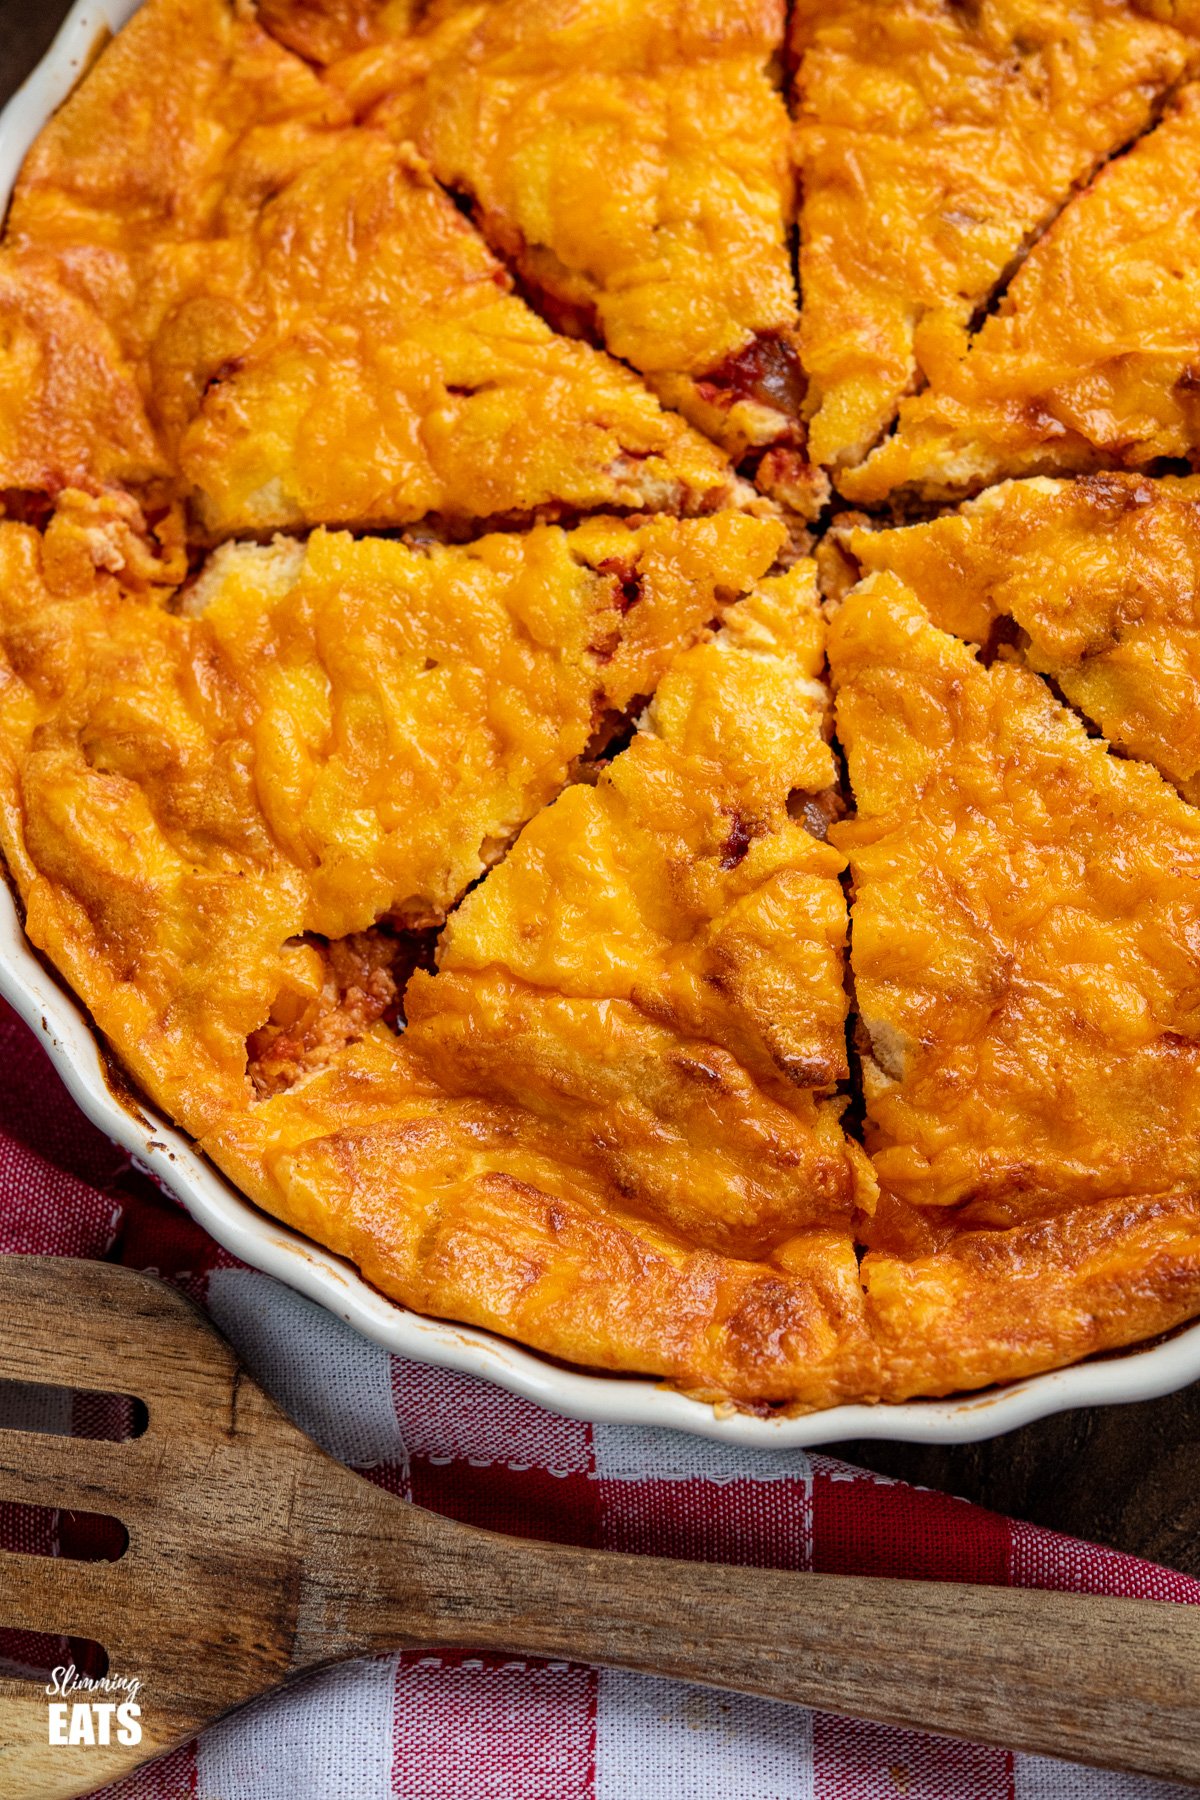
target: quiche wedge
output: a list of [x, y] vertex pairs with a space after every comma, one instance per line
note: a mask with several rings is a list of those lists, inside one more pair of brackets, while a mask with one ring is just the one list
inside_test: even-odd
[[[204, 1140], [214, 1157], [271, 1210], [352, 1255], [376, 1284], [413, 1305], [490, 1326], [576, 1362], [659, 1373], [708, 1398], [809, 1407], [876, 1390], [876, 1352], [865, 1328], [851, 1219], [874, 1195], [866, 1160], [841, 1131], [836, 1087], [845, 1059], [841, 858], [787, 810], [793, 794], [821, 806], [833, 768], [823, 736], [822, 635], [808, 568], [758, 588], [731, 609], [720, 633], [680, 656], [633, 741], [590, 784], [573, 785], [529, 825], [506, 860], [470, 893], [443, 936], [437, 974], [417, 971], [405, 989], [406, 1033], [377, 1033], [222, 1124]], [[773, 1004], [780, 987], [789, 994], [786, 1020]]]
[[[103, 417], [94, 453], [63, 458], [62, 483], [135, 485], [142, 448], [149, 504], [186, 503], [193, 536], [204, 541], [323, 523], [370, 529], [434, 518], [461, 532], [472, 521], [556, 517], [616, 507], [697, 514], [739, 497], [739, 484], [726, 458], [608, 355], [558, 335], [513, 292], [511, 279], [412, 147], [355, 127], [333, 91], [262, 29], [247, 6], [224, 0], [149, 0], [35, 145], [14, 194], [5, 240], [17, 271], [46, 269], [69, 298], [30, 312], [31, 353], [5, 359], [13, 448], [0, 487], [40, 486], [19, 448], [51, 406], [71, 420], [101, 411], [93, 389], [120, 394], [131, 419], [115, 442]], [[145, 90], [146, 69], [162, 70], [162, 88]], [[144, 419], [126, 389], [131, 374], [140, 390]]]
[[[1177, 8], [1142, 6], [1134, 0], [975, 0], [797, 0], [791, 10], [790, 45], [795, 74], [800, 211], [801, 358], [809, 379], [810, 453], [817, 463], [852, 470], [884, 435], [905, 395], [951, 384], [977, 318], [1079, 185], [1150, 126], [1164, 98], [1197, 58], [1196, 20]], [[847, 477], [842, 491], [867, 498]], [[906, 419], [921, 402], [902, 407]]]
[[552, 319], [593, 338], [642, 373], [661, 398], [683, 412], [738, 459], [751, 453], [767, 487], [783, 488], [804, 516], [815, 515], [828, 489], [804, 456], [804, 381], [797, 338], [797, 300], [789, 250], [793, 197], [788, 115], [776, 75], [785, 35], [782, 0], [667, 0], [615, 8], [606, 0], [497, 0], [434, 10], [453, 29], [406, 123], [446, 186], [469, 197], [485, 234], [515, 268]]
[[897, 575], [873, 574], [846, 597], [831, 626], [829, 654], [857, 814], [830, 832], [851, 863], [854, 979], [862, 1034], [865, 1138], [881, 1190], [863, 1269], [870, 1314], [883, 1336], [885, 1383], [892, 1395], [973, 1385], [969, 1370], [1003, 1379], [1046, 1366], [1054, 1342], [1079, 1355], [1124, 1344], [1176, 1324], [1200, 1305], [1200, 999], [1194, 949], [1200, 924], [1200, 816], [1149, 765], [1116, 759], [1027, 667], [1001, 657], [985, 668], [969, 645], [937, 629]]
[[915, 592], [934, 623], [981, 646], [1014, 632], [1023, 654], [1116, 749], [1150, 762], [1193, 803], [1200, 801], [1200, 479], [1110, 473], [1063, 480], [1036, 478], [997, 485], [954, 512], [902, 529], [839, 528], [831, 535], [860, 572], [891, 570]]
[[859, 467], [842, 475], [840, 488], [852, 500], [872, 503], [902, 488], [929, 498], [959, 497], [1006, 476], [1149, 468], [1162, 458], [1191, 458], [1200, 443], [1196, 396], [1200, 354], [1200, 257], [1197, 252], [1197, 176], [1200, 171], [1200, 84], [1183, 86], [1156, 127], [1098, 173], [1090, 187], [1065, 208], [1019, 268], [994, 315], [986, 319], [962, 356], [938, 371], [926, 390], [902, 402], [897, 430]]
[[326, 80], [357, 117], [419, 147], [440, 181], [461, 199], [539, 309], [557, 328], [599, 344], [640, 372], [663, 401], [683, 413], [801, 518], [815, 518], [828, 494], [828, 481], [807, 459], [803, 421], [805, 387], [797, 336], [798, 311], [791, 245], [794, 192], [789, 120], [782, 79], [784, 0], [647, 0], [615, 6], [604, 0], [438, 0], [432, 7], [355, 7], [353, 28], [340, 7], [324, 11], [318, 27], [311, 5], [274, 0], [265, 17], [270, 31], [326, 63]]

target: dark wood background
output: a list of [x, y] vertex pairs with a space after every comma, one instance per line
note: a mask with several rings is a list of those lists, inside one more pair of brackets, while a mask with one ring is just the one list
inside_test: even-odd
[[[1200, 1575], [1200, 1387], [1141, 1405], [1082, 1411], [1051, 1419], [980, 1445], [949, 1448], [861, 1442], [830, 1447], [838, 1454], [888, 1474], [956, 1493], [1004, 1512], [1116, 1546]], [[0, 98], [6, 97], [46, 48], [66, 7], [65, 0], [0, 0]]]

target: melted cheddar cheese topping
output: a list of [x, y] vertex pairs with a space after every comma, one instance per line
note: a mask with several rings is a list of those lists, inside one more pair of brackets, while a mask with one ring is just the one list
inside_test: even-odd
[[864, 1269], [868, 1299], [898, 1362], [883, 1361], [888, 1392], [946, 1391], [986, 1365], [991, 1380], [1045, 1366], [1065, 1341], [1076, 1355], [1136, 1338], [1200, 1304], [1200, 1018], [1193, 949], [1200, 927], [1200, 816], [1149, 766], [1116, 759], [1027, 667], [1001, 658], [985, 669], [969, 646], [936, 628], [898, 576], [872, 574], [842, 603], [831, 628], [829, 655], [858, 813], [830, 833], [851, 860], [855, 984], [864, 1039], [865, 1138], [882, 1191]]
[[1189, 800], [1200, 801], [1200, 483], [1197, 479], [1107, 474], [1062, 481], [1041, 478], [999, 485], [954, 512], [924, 524], [889, 531], [852, 528], [837, 535], [861, 571], [892, 570], [915, 592], [937, 626], [986, 645], [999, 629], [1014, 625], [1025, 656], [1116, 748], [1153, 763]]
[[[95, 485], [159, 477], [156, 488], [187, 503], [196, 535], [206, 540], [321, 522], [371, 528], [415, 521], [548, 516], [614, 507], [701, 513], [735, 497], [738, 483], [725, 457], [661, 405], [625, 367], [587, 345], [562, 339], [514, 293], [510, 277], [411, 147], [352, 124], [344, 102], [256, 24], [248, 8], [221, 0], [151, 0], [43, 134], [20, 178], [7, 230], [30, 348], [5, 366], [11, 461], [0, 461], [0, 487]], [[95, 444], [44, 452], [31, 470], [24, 442], [45, 436], [47, 412], [99, 427]]]
[[[398, 1303], [496, 1331], [567, 1362], [657, 1377], [709, 1402], [788, 1411], [981, 1387], [1126, 1345], [1200, 1315], [1200, 481], [1199, 344], [1200, 9], [1190, 0], [978, 0], [147, 0], [40, 134], [21, 171], [0, 245], [0, 842], [32, 942], [70, 982], [131, 1079], [260, 1206], [343, 1255]], [[831, 483], [876, 513], [823, 518]]]
[[800, 220], [801, 355], [809, 380], [811, 455], [819, 462], [852, 469], [885, 433], [904, 395], [946, 382], [966, 349], [976, 316], [1073, 190], [1152, 121], [1156, 106], [1196, 56], [1195, 20], [1170, 23], [1125, 0], [976, 0], [796, 0], [791, 17], [791, 44], [796, 73], [798, 170], [803, 198]]
[[407, 992], [408, 1042], [451, 1090], [508, 1096], [578, 1137], [582, 1154], [598, 1155], [640, 1208], [706, 1247], [754, 1257], [777, 1249], [799, 1230], [851, 1219], [859, 1169], [837, 1121], [845, 1103], [835, 1092], [847, 1073], [842, 966], [847, 921], [839, 855], [805, 826], [803, 807], [833, 789], [834, 767], [824, 736], [823, 640], [810, 566], [799, 566], [739, 603], [718, 638], [684, 653], [665, 678], [638, 734], [593, 785], [574, 785], [527, 827], [508, 858], [456, 911], [441, 941], [437, 975], [416, 974]]
[[1019, 268], [1001, 302], [960, 356], [937, 371], [927, 390], [901, 403], [898, 430], [840, 483], [845, 495], [868, 503], [904, 487], [930, 497], [958, 496], [1008, 476], [1145, 467], [1159, 458], [1188, 457], [1200, 450], [1200, 253], [1197, 229], [1200, 170], [1200, 85], [1184, 87], [1154, 130], [1101, 170], [1089, 187], [1062, 211]]
[[502, 0], [498, 3], [444, 9], [454, 28], [409, 123], [441, 180], [471, 196], [489, 238], [504, 247], [531, 287], [548, 297], [553, 315], [599, 337], [613, 353], [649, 376], [656, 390], [739, 454], [749, 446], [798, 443], [803, 384], [795, 339], [797, 308], [787, 240], [793, 198], [787, 111], [767, 66], [781, 52], [784, 20], [780, 0], [661, 0], [613, 5], [611, 0]]

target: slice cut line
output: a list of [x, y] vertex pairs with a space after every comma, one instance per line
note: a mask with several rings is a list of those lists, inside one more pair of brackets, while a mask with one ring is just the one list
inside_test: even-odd
[[870, 1203], [859, 1160], [842, 1135], [838, 1086], [846, 1079], [842, 858], [800, 822], [798, 800], [829, 795], [836, 774], [824, 727], [823, 634], [810, 565], [797, 565], [732, 608], [718, 637], [683, 654], [665, 677], [635, 738], [591, 786], [573, 787], [530, 823], [507, 860], [464, 900], [439, 941], [437, 974], [415, 974], [405, 997], [409, 1047], [450, 1091], [506, 1097], [545, 1118], [607, 1170], [631, 1204], [704, 1246], [747, 1257], [773, 1254], [798, 1232], [849, 1225], [855, 1206]]
[[[1126, 0], [1060, 0], [1035, 8], [1010, 0], [963, 6], [952, 0], [798, 0], [791, 14], [800, 185], [801, 355], [810, 380], [810, 441], [813, 460], [851, 470], [885, 434], [905, 394], [951, 383], [977, 316], [994, 300], [1028, 249], [1082, 183], [1151, 124], [1166, 94], [1197, 59], [1196, 21], [1172, 8], [1169, 20]], [[851, 498], [867, 498], [869, 488], [846, 477], [838, 483]], [[884, 494], [883, 475], [870, 479], [871, 498]], [[900, 414], [907, 420], [917, 403], [906, 400]]]
[[1200, 89], [1194, 82], [1181, 89], [1156, 127], [1100, 173], [1062, 212], [1019, 269], [998, 311], [985, 322], [964, 355], [940, 370], [926, 391], [901, 403], [898, 430], [859, 467], [842, 475], [840, 487], [850, 499], [871, 503], [902, 489], [929, 499], [957, 498], [1009, 476], [1148, 468], [1163, 458], [1192, 459], [1200, 442], [1200, 255], [1196, 230], [1200, 176]]
[[1194, 804], [1200, 796], [1200, 479], [1108, 474], [1058, 481], [1042, 478], [997, 485], [953, 513], [924, 524], [877, 532], [861, 526], [835, 532], [836, 540], [863, 573], [888, 569], [906, 582], [939, 627], [986, 646], [1009, 623], [1017, 627], [1022, 654], [1116, 749], [1151, 762]]

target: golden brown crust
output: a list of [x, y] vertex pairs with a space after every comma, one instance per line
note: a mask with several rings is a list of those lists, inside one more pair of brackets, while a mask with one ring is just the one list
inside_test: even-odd
[[401, 1081], [398, 1052], [367, 1039], [329, 1071], [233, 1120], [203, 1141], [208, 1152], [264, 1207], [353, 1260], [376, 1286], [422, 1311], [487, 1327], [583, 1365], [657, 1375], [704, 1397], [805, 1410], [877, 1391], [877, 1355], [865, 1329], [862, 1294], [852, 1242], [845, 1232], [800, 1234], [775, 1264], [747, 1262], [707, 1252], [630, 1213], [612, 1184], [570, 1163], [556, 1130], [495, 1103], [442, 1097], [410, 1066]]
[[168, 465], [147, 416], [138, 384], [105, 322], [59, 282], [49, 258], [0, 253], [0, 315], [4, 322], [3, 354], [0, 358], [0, 488], [51, 498], [79, 485], [149, 487], [168, 475]]
[[66, 975], [137, 1079], [195, 1133], [245, 1098], [245, 1037], [265, 1020], [270, 995], [281, 983], [280, 946], [301, 927], [304, 883], [279, 862], [255, 800], [252, 768], [245, 752], [248, 700], [220, 666], [201, 628], [164, 610], [162, 588], [136, 596], [86, 561], [86, 546], [109, 543], [90, 519], [81, 531], [70, 509], [56, 515], [43, 541], [30, 526], [0, 524], [0, 744], [3, 754], [3, 850], [24, 899], [28, 933]]
[[395, 33], [407, 30], [422, 9], [421, 0], [257, 0], [256, 13], [259, 22], [274, 38], [310, 62], [325, 65], [336, 63]]
[[[155, 337], [194, 278], [197, 263], [215, 261], [231, 275], [229, 210], [252, 213], [262, 201], [266, 175], [300, 164], [331, 115], [330, 101], [311, 72], [257, 27], [251, 7], [230, 0], [154, 0], [139, 10], [40, 134], [23, 165], [10, 208], [4, 244], [29, 338], [28, 353], [0, 362], [0, 487], [41, 486], [53, 497], [62, 486], [161, 485], [174, 468], [160, 386], [148, 364]], [[52, 442], [44, 484], [25, 465], [29, 443]], [[238, 152], [246, 179], [238, 195]]]
[[1200, 1197], [1191, 1191], [1118, 1200], [1004, 1231], [958, 1231], [937, 1251], [923, 1255], [872, 1249], [861, 1263], [870, 1329], [880, 1348], [883, 1397], [891, 1400], [969, 1389], [1020, 1378], [1152, 1337], [1200, 1312]]

